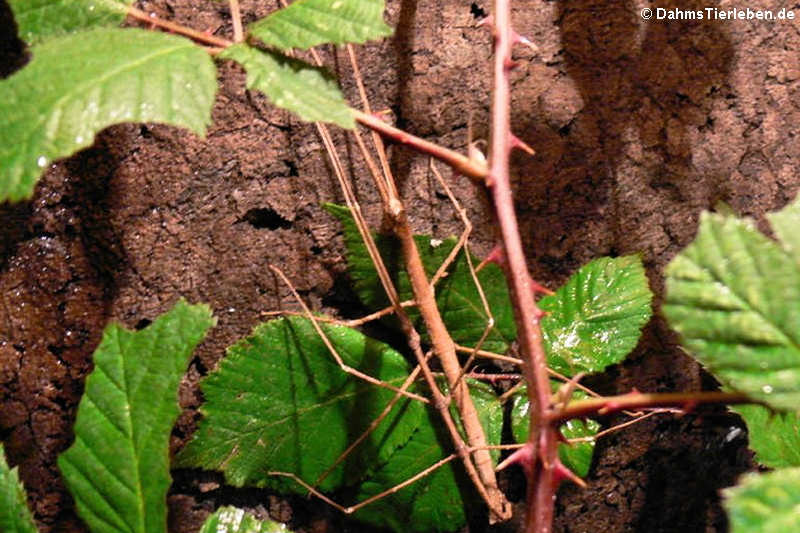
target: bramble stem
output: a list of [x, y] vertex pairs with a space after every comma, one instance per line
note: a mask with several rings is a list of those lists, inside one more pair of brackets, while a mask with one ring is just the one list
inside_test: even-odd
[[524, 374], [527, 382], [530, 406], [530, 429], [527, 453], [519, 455], [528, 479], [528, 511], [525, 521], [526, 533], [546, 533], [550, 531], [553, 513], [553, 503], [557, 481], [555, 474], [557, 465], [557, 431], [548, 422], [550, 395], [545, 354], [539, 322], [542, 314], [535, 303], [533, 285], [527, 266], [515, 213], [509, 173], [509, 156], [514, 143], [510, 127], [510, 71], [513, 67], [511, 56], [514, 35], [510, 18], [510, 0], [494, 0], [494, 88], [492, 98], [491, 150], [488, 182], [491, 188], [506, 259], [503, 265], [510, 291], [517, 329]]
[[602, 415], [627, 409], [677, 407], [689, 411], [698, 404], [752, 404], [758, 402], [743, 394], [714, 391], [710, 392], [645, 393], [634, 392], [619, 396], [601, 397], [572, 401], [562, 409], [552, 412], [548, 419], [550, 424], [559, 424], [575, 418], [580, 418], [594, 414]]
[[483, 182], [487, 175], [487, 169], [485, 164], [477, 160], [469, 158], [462, 154], [426, 140], [394, 127], [373, 115], [354, 109], [355, 119], [363, 125], [401, 144], [407, 145], [418, 151], [429, 155], [445, 163], [461, 174], [473, 179]]

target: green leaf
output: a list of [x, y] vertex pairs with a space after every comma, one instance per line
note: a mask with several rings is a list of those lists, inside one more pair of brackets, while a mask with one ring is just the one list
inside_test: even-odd
[[800, 530], [800, 468], [787, 468], [764, 474], [747, 474], [741, 478], [741, 485], [724, 490], [724, 506], [729, 513], [731, 533], [795, 533]]
[[25, 491], [18, 477], [17, 468], [9, 469], [5, 459], [3, 445], [0, 443], [0, 530], [4, 533], [36, 533], [37, 530], [30, 512], [27, 506]]
[[[268, 471], [291, 472], [312, 485], [379, 414], [395, 393], [346, 374], [338, 365], [308, 319], [296, 317], [270, 321], [257, 327], [251, 335], [231, 347], [217, 370], [204, 379], [201, 387], [207, 402], [200, 408], [204, 417], [193, 439], [178, 455], [178, 466], [222, 470], [231, 485], [271, 486], [305, 493], [303, 488], [286, 478], [267, 476]], [[403, 398], [362, 444], [318, 486], [325, 491], [360, 481], [369, 470], [389, 459], [396, 448], [406, 442], [419, 423], [423, 411], [418, 402]], [[399, 387], [409, 373], [408, 365], [399, 353], [351, 328], [323, 325], [323, 329], [345, 364]]]
[[731, 408], [744, 419], [748, 427], [749, 439], [749, 447], [756, 452], [756, 460], [760, 463], [771, 468], [794, 467], [800, 466], [800, 419], [796, 413], [774, 413], [764, 407], [756, 405], [744, 405]]
[[242, 44], [231, 46], [221, 53], [219, 57], [234, 60], [242, 65], [247, 72], [247, 87], [263, 92], [275, 106], [294, 112], [303, 120], [334, 123], [344, 128], [351, 129], [355, 127], [353, 112], [344, 99], [335, 80], [324, 69], [312, 66], [306, 63], [271, 52], [261, 50]]
[[49, 163], [91, 145], [97, 132], [110, 125], [125, 122], [160, 122], [188, 128], [201, 135], [208, 123], [216, 89], [215, 68], [207, 53], [187, 39], [165, 34], [135, 29], [96, 29], [50, 40], [32, 48], [33, 58], [27, 66], [5, 80], [0, 80], [0, 201], [29, 198], [37, 180]]
[[305, 49], [324, 43], [344, 44], [349, 43], [360, 43], [392, 35], [392, 29], [383, 22], [384, 0], [297, 0], [287, 7], [279, 10], [249, 26], [249, 32], [267, 44], [286, 51], [294, 48]]
[[[467, 346], [475, 346], [481, 338], [488, 319], [471, 275], [463, 250], [448, 270], [448, 275], [440, 280], [436, 286], [436, 300], [442, 317], [455, 342]], [[389, 302], [348, 208], [326, 203], [324, 208], [342, 222], [347, 252], [348, 271], [353, 282], [355, 292], [366, 307], [372, 311], [387, 307]], [[489, 264], [477, 274], [495, 320], [495, 326], [482, 345], [483, 349], [503, 353], [517, 336], [507, 287], [501, 270], [495, 264]], [[413, 299], [413, 293], [404, 265], [399, 245], [390, 237], [375, 235], [376, 243], [399, 292], [401, 300]], [[456, 239], [450, 238], [438, 243], [428, 236], [416, 236], [415, 240], [427, 274], [431, 279], [456, 244]], [[422, 319], [415, 308], [407, 308], [408, 313], [420, 331], [424, 331]], [[479, 260], [473, 257], [473, 264], [477, 265]]]
[[[474, 496], [467, 487], [471, 487], [463, 472], [459, 459], [455, 459], [427, 476], [400, 490], [365, 507], [354, 514], [355, 518], [373, 525], [391, 528], [399, 533], [410, 532], [452, 531], [461, 528], [466, 522], [465, 506], [474, 502]], [[359, 487], [357, 500], [361, 501], [378, 494], [408, 479], [452, 453], [449, 436], [438, 413], [434, 408], [428, 406], [426, 418], [407, 444], [397, 451], [385, 465]], [[503, 408], [490, 386], [468, 379], [470, 392], [488, 440], [492, 444], [500, 444], [503, 418]]]
[[789, 255], [793, 257], [796, 263], [800, 266], [800, 232], [797, 231], [797, 225], [800, 220], [800, 196], [782, 210], [766, 215], [782, 247]]
[[550, 313], [541, 322], [548, 358], [548, 366], [570, 377], [582, 371], [590, 373], [604, 370], [608, 366], [622, 361], [638, 342], [642, 328], [652, 316], [651, 304], [652, 296], [640, 258], [636, 255], [616, 258], [602, 258], [594, 260], [581, 268], [553, 295], [542, 298], [539, 303], [540, 308]]
[[20, 38], [30, 45], [37, 44], [51, 38], [81, 30], [98, 27], [119, 26], [125, 19], [128, 7], [133, 0], [9, 0], [9, 4], [13, 12], [19, 31]]
[[[580, 477], [584, 477], [588, 474], [591, 464], [595, 446], [595, 441], [591, 441], [559, 445], [559, 456], [563, 464], [569, 468]], [[514, 439], [519, 443], [523, 443], [528, 440], [530, 423], [529, 418], [529, 404], [527, 394], [527, 388], [523, 385], [513, 396], [511, 415], [511, 428]], [[563, 436], [568, 439], [591, 437], [597, 434], [600, 429], [600, 424], [594, 420], [589, 419], [585, 420], [573, 419], [562, 425], [560, 429]], [[575, 390], [572, 396], [573, 400], [586, 398], [586, 394], [579, 390]], [[560, 383], [556, 382], [550, 382], [554, 392], [558, 390]]]
[[289, 530], [283, 524], [269, 520], [262, 521], [257, 519], [252, 515], [243, 510], [230, 506], [226, 506], [219, 509], [206, 519], [199, 533], [289, 533]]
[[177, 398], [178, 385], [194, 349], [215, 321], [206, 305], [189, 305], [181, 301], [142, 331], [134, 332], [115, 324], [108, 326], [94, 355], [94, 369], [86, 380], [85, 393], [79, 405], [75, 428], [75, 443], [57, 460], [65, 482], [76, 503], [79, 514], [94, 533], [111, 532], [166, 533], [166, 494], [171, 482], [168, 461], [170, 431], [179, 413]]
[[[727, 386], [783, 410], [797, 411], [800, 404], [800, 269], [794, 258], [777, 244], [757, 231], [750, 221], [703, 213], [697, 238], [667, 266], [667, 293], [664, 312], [673, 328], [679, 332], [686, 347], [713, 374]], [[800, 222], [800, 217], [794, 216], [795, 228]]]

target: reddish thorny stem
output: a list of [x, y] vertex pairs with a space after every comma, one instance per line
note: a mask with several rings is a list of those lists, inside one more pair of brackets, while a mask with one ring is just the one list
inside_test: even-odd
[[496, 217], [499, 223], [504, 261], [499, 261], [507, 278], [517, 328], [524, 376], [527, 382], [530, 407], [530, 431], [527, 443], [503, 462], [501, 468], [511, 464], [520, 464], [528, 480], [527, 501], [528, 508], [525, 523], [525, 533], [551, 533], [556, 488], [562, 480], [581, 481], [558, 460], [559, 425], [567, 420], [597, 413], [607, 413], [630, 408], [650, 408], [673, 406], [689, 411], [698, 403], [754, 403], [744, 394], [720, 392], [699, 392], [658, 394], [633, 392], [616, 397], [594, 398], [573, 402], [562, 408], [553, 407], [551, 400], [546, 355], [543, 345], [540, 320], [544, 313], [536, 305], [534, 294], [541, 287], [530, 277], [521, 243], [510, 182], [509, 163], [510, 150], [521, 145], [510, 129], [510, 72], [514, 66], [511, 56], [512, 46], [518, 42], [526, 42], [511, 28], [510, 0], [495, 0], [493, 17], [494, 45], [494, 89], [492, 101], [491, 149], [490, 166], [485, 184], [491, 189]]
[[515, 34], [511, 27], [510, 12], [510, 0], [495, 0], [494, 21], [494, 89], [492, 103], [491, 146], [490, 167], [487, 182], [491, 189], [506, 260], [503, 265], [510, 291], [517, 328], [524, 374], [527, 382], [530, 405], [530, 433], [527, 445], [516, 454], [516, 462], [520, 463], [528, 478], [528, 510], [525, 522], [526, 533], [548, 533], [551, 526], [555, 491], [562, 470], [557, 455], [558, 436], [556, 428], [549, 423], [550, 391], [540, 325], [541, 312], [534, 301], [534, 285], [528, 270], [519, 233], [510, 181], [509, 166], [510, 152], [514, 146], [510, 125], [510, 72], [513, 67], [511, 53]]

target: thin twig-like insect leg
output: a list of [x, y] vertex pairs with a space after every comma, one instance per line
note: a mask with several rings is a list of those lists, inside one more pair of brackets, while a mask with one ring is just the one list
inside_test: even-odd
[[[480, 357], [508, 362], [521, 366], [523, 361], [517, 358], [484, 350], [476, 350], [473, 348], [457, 345], [456, 348], [458, 352], [463, 353], [470, 354], [474, 352]], [[565, 383], [572, 379], [552, 369], [547, 369], [549, 375]], [[593, 397], [601, 397], [601, 395], [591, 389], [580, 383], [576, 383], [575, 387], [583, 391]], [[641, 412], [622, 411], [630, 416], [640, 416]], [[506, 396], [507, 393], [502, 396]]]
[[389, 384], [362, 372], [344, 363], [337, 351], [319, 324], [316, 318], [299, 295], [290, 281], [281, 270], [273, 265], [269, 265], [270, 270], [277, 274], [289, 288], [295, 298], [304, 310], [306, 316], [311, 322], [317, 333], [323, 341], [326, 346], [340, 368], [345, 372], [358, 378], [374, 385], [394, 391], [399, 394], [425, 403], [431, 403], [427, 398]]
[[683, 412], [680, 410], [668, 409], [657, 409], [635, 417], [631, 420], [626, 421], [610, 427], [591, 436], [573, 438], [568, 440], [569, 444], [595, 441], [607, 435], [638, 423], [654, 415], [668, 413]]
[[522, 360], [518, 358], [485, 350], [481, 349], [477, 349], [456, 344], [456, 351], [460, 353], [469, 354], [475, 353], [477, 357], [502, 361], [514, 364], [518, 366], [522, 365]]
[[439, 279], [446, 275], [447, 270], [456, 259], [463, 248], [468, 255], [468, 239], [473, 229], [470, 219], [466, 216], [466, 212], [460, 205], [450, 189], [436, 168], [432, 160], [430, 160], [429, 167], [439, 183], [443, 187], [457, 214], [460, 218], [464, 226], [464, 228], [455, 246], [453, 247], [444, 261], [438, 268], [431, 281], [431, 285], [435, 286]]
[[239, 0], [229, 0], [229, 4], [234, 34], [234, 42], [244, 42], [244, 36], [241, 13], [239, 4]]
[[[395, 309], [392, 305], [377, 311], [369, 314], [357, 319], [345, 320], [337, 319], [330, 317], [316, 317], [321, 322], [350, 327], [357, 327], [362, 325], [379, 319], [383, 317], [394, 313]], [[306, 313], [288, 310], [279, 310], [277, 311], [265, 311], [260, 314], [263, 316], [291, 316], [295, 315], [304, 316]], [[407, 300], [399, 303], [401, 307], [412, 307], [416, 303], [412, 300]]]
[[444, 190], [465, 228], [460, 237], [458, 242], [434, 276], [434, 282], [445, 274], [447, 268], [456, 258], [459, 252], [463, 251], [474, 285], [479, 295], [483, 309], [487, 318], [486, 324], [481, 336], [473, 348], [467, 361], [462, 367], [456, 383], [460, 383], [466, 373], [494, 327], [495, 321], [483, 289], [472, 262], [468, 239], [472, 230], [472, 226], [465, 210], [461, 205], [431, 159], [429, 166], [437, 180]]
[[[370, 424], [358, 438], [350, 444], [346, 450], [324, 471], [314, 483], [315, 487], [319, 485], [334, 469], [355, 450], [385, 418], [403, 394], [398, 392], [387, 404], [384, 409]], [[400, 389], [405, 390], [415, 381], [421, 371], [421, 367], [417, 365], [401, 386]], [[426, 361], [433, 353], [429, 351], [426, 355]]]
[[512, 387], [499, 396], [499, 400], [501, 404], [506, 404], [504, 403], [524, 386], [527, 384], [523, 381], [520, 381]]
[[565, 383], [561, 385], [555, 395], [554, 407], [560, 406], [562, 408], [568, 404], [577, 385], [586, 374], [585, 372], [579, 372]]
[[[456, 453], [453, 453], [428, 467], [406, 480], [394, 486], [355, 505], [348, 507], [348, 512], [352, 513], [370, 504], [394, 493], [424, 477], [460, 456]], [[517, 449], [523, 445], [498, 445], [496, 446], [488, 446], [480, 448], [485, 450], [502, 449]], [[471, 453], [479, 450], [476, 448], [467, 448], [468, 452]]]
[[[437, 461], [411, 477], [392, 487], [376, 495], [370, 497], [358, 503], [346, 507], [340, 504], [328, 497], [318, 490], [312, 485], [306, 482], [294, 473], [274, 471], [267, 472], [267, 475], [289, 478], [304, 488], [311, 494], [345, 514], [351, 514], [368, 505], [399, 491], [431, 473], [459, 457], [459, 453], [453, 453]], [[493, 445], [479, 448], [483, 450], [508, 450], [521, 448], [524, 444], [509, 444], [507, 445]], [[478, 450], [478, 448], [466, 448], [467, 453], [471, 453]]]

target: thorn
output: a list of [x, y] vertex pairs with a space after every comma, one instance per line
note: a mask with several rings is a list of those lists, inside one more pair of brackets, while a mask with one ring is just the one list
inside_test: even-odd
[[379, 111], [373, 111], [373, 116], [380, 118], [384, 117], [384, 116], [388, 117], [392, 115], [393, 114], [393, 110], [391, 108], [387, 108]]
[[488, 263], [493, 263], [502, 268], [505, 264], [506, 260], [504, 251], [501, 244], [497, 244], [490, 252], [483, 261], [479, 264], [475, 270], [476, 272], [480, 272]]
[[610, 401], [605, 404], [602, 408], [597, 411], [599, 415], [604, 415], [614, 411], [618, 411], [621, 407], [619, 403], [615, 401]]
[[391, 113], [392, 113], [391, 109], [384, 109], [386, 110], [378, 111], [374, 111], [370, 113], [373, 117], [378, 119], [384, 122], [390, 123], [390, 120], [388, 118]]
[[556, 459], [553, 470], [553, 478], [556, 486], [565, 480], [569, 480], [582, 488], [587, 488], [587, 483], [568, 468], [558, 459]]
[[551, 295], [556, 294], [551, 290], [532, 279], [530, 281], [532, 289], [535, 293], [546, 295]]
[[505, 58], [503, 62], [504, 69], [508, 72], [512, 71], [514, 69], [518, 66], [518, 63], [514, 61], [509, 58]]
[[510, 134], [511, 140], [511, 144], [512, 148], [517, 148], [522, 150], [534, 157], [535, 153], [534, 149], [515, 135], [512, 133]]
[[534, 460], [533, 447], [531, 443], [526, 443], [525, 445], [514, 452], [496, 467], [496, 471], [498, 472], [514, 464], [518, 464], [523, 468], [528, 478], [532, 473]]
[[487, 166], [487, 160], [485, 154], [477, 146], [483, 142], [479, 140], [480, 141], [470, 142], [468, 146], [468, 155], [469, 159], [485, 166]]
[[488, 26], [491, 30], [494, 26], [494, 24], [493, 15], [489, 15], [477, 22], [476, 27], [481, 27]]
[[515, 31], [512, 31], [512, 42], [515, 44], [521, 44], [529, 48], [532, 52], [536, 53], [540, 52], [539, 51], [538, 47], [531, 41], [527, 38], [519, 34]]
[[681, 416], [686, 415], [694, 411], [698, 404], [699, 403], [695, 400], [691, 400], [693, 401], [688, 401], [683, 405], [682, 410], [683, 412]]

